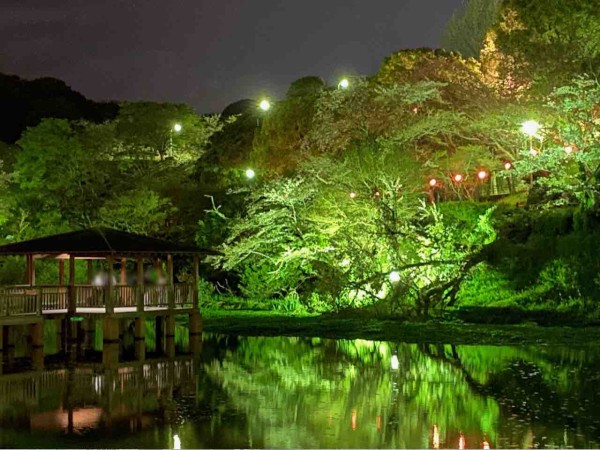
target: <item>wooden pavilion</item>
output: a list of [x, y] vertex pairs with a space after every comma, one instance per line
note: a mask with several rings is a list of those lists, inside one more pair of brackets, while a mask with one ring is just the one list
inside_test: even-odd
[[[7, 340], [7, 326], [31, 323], [33, 345], [42, 345], [43, 328], [35, 326], [47, 318], [67, 321], [75, 316], [103, 320], [104, 344], [118, 342], [119, 320], [135, 319], [136, 340], [144, 339], [144, 321], [148, 316], [157, 318], [157, 327], [166, 325], [167, 339], [174, 334], [174, 315], [179, 314], [188, 314], [190, 319], [190, 334], [201, 333], [201, 317], [198, 304], [198, 278], [199, 258], [210, 251], [135, 234], [104, 228], [93, 228], [0, 246], [0, 256], [25, 256], [27, 267], [25, 284], [0, 287], [0, 325], [3, 329], [0, 345]], [[55, 285], [36, 285], [36, 261], [42, 259], [55, 259], [58, 266], [58, 279]], [[175, 283], [173, 264], [173, 257], [186, 257], [192, 259], [192, 274], [185, 282]], [[145, 264], [154, 267], [159, 276], [151, 284], [145, 276]], [[135, 261], [135, 283], [128, 282], [127, 269], [128, 261]], [[87, 270], [85, 276], [76, 273], [77, 260], [86, 260]], [[99, 262], [105, 265], [102, 272], [96, 274], [94, 265], [98, 266]], [[65, 281], [65, 264], [68, 260], [68, 275]], [[86, 283], [76, 283], [76, 278], [85, 279]], [[119, 268], [118, 272], [114, 270], [116, 264]]]

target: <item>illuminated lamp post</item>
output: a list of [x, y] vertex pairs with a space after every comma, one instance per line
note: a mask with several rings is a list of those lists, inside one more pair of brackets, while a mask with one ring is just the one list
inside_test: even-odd
[[[533, 137], [539, 137], [539, 132], [542, 127], [538, 122], [533, 120], [528, 120], [530, 121], [523, 122], [521, 126], [521, 130], [525, 135], [529, 137], [529, 152], [532, 157], [538, 156], [539, 152], [533, 145]], [[533, 183], [533, 173], [530, 174], [530, 185], [534, 184]]]
[[435, 178], [430, 178], [428, 182], [429, 188], [428, 192], [431, 203], [435, 203], [439, 202], [440, 198], [439, 185], [440, 185], [437, 179]]
[[[482, 169], [483, 170], [479, 170], [477, 174], [477, 177], [481, 184], [481, 191], [483, 191], [483, 185], [485, 181], [488, 177], [489, 175], [487, 171]], [[489, 196], [489, 191], [487, 192], [488, 196]]]
[[[513, 174], [509, 173], [507, 178], [510, 195], [514, 193], [514, 188], [512, 175]], [[504, 164], [504, 170], [509, 171], [513, 169], [513, 165], [510, 161], [506, 161]]]
[[173, 132], [180, 133], [182, 130], [182, 126], [180, 123], [176, 123], [170, 128], [169, 133], [169, 144], [168, 149], [169, 157], [172, 153], [173, 145]]

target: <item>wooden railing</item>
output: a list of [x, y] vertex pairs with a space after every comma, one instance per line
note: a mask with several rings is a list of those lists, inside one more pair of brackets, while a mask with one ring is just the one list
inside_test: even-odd
[[[71, 312], [102, 312], [97, 309], [106, 309], [109, 298], [113, 308], [117, 313], [120, 308], [137, 308], [139, 287], [135, 285], [116, 285], [111, 287], [110, 294], [107, 286], [77, 285], [72, 287], [66, 286], [12, 286], [0, 287], [0, 318], [7, 317], [33, 316], [48, 313], [59, 313], [69, 311], [69, 300], [73, 298], [73, 304]], [[174, 284], [172, 288], [168, 285], [144, 285], [142, 299], [144, 309], [168, 308], [175, 308], [180, 309], [193, 307], [196, 293], [193, 284], [180, 283]]]
[[157, 285], [155, 286], [145, 286], [144, 293], [144, 307], [168, 307], [168, 285]]
[[40, 298], [38, 294], [39, 291], [35, 288], [24, 286], [14, 286], [10, 287], [0, 288], [0, 317], [5, 317], [29, 315], [35, 315], [40, 313]]

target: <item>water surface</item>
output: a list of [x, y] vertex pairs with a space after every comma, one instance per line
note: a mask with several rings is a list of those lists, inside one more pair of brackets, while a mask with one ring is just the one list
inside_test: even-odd
[[150, 358], [145, 361], [122, 362], [110, 369], [97, 363], [47, 363], [44, 370], [0, 374], [0, 447], [158, 448], [450, 448], [571, 447], [580, 448], [600, 446], [600, 355], [595, 346], [575, 348], [534, 346], [518, 347], [423, 345], [357, 340], [335, 340], [283, 337], [222, 337], [205, 335], [201, 357]]

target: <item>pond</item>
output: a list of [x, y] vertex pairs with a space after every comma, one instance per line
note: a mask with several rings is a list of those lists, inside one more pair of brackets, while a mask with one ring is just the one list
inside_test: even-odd
[[0, 447], [79, 448], [421, 448], [599, 447], [600, 443], [600, 352], [593, 346], [579, 348], [424, 345], [372, 341], [282, 337], [231, 337], [204, 335], [202, 355], [196, 358], [182, 354], [171, 359], [160, 357], [124, 362], [110, 369], [93, 362], [67, 363], [49, 358], [45, 370], [26, 370], [0, 375]]

